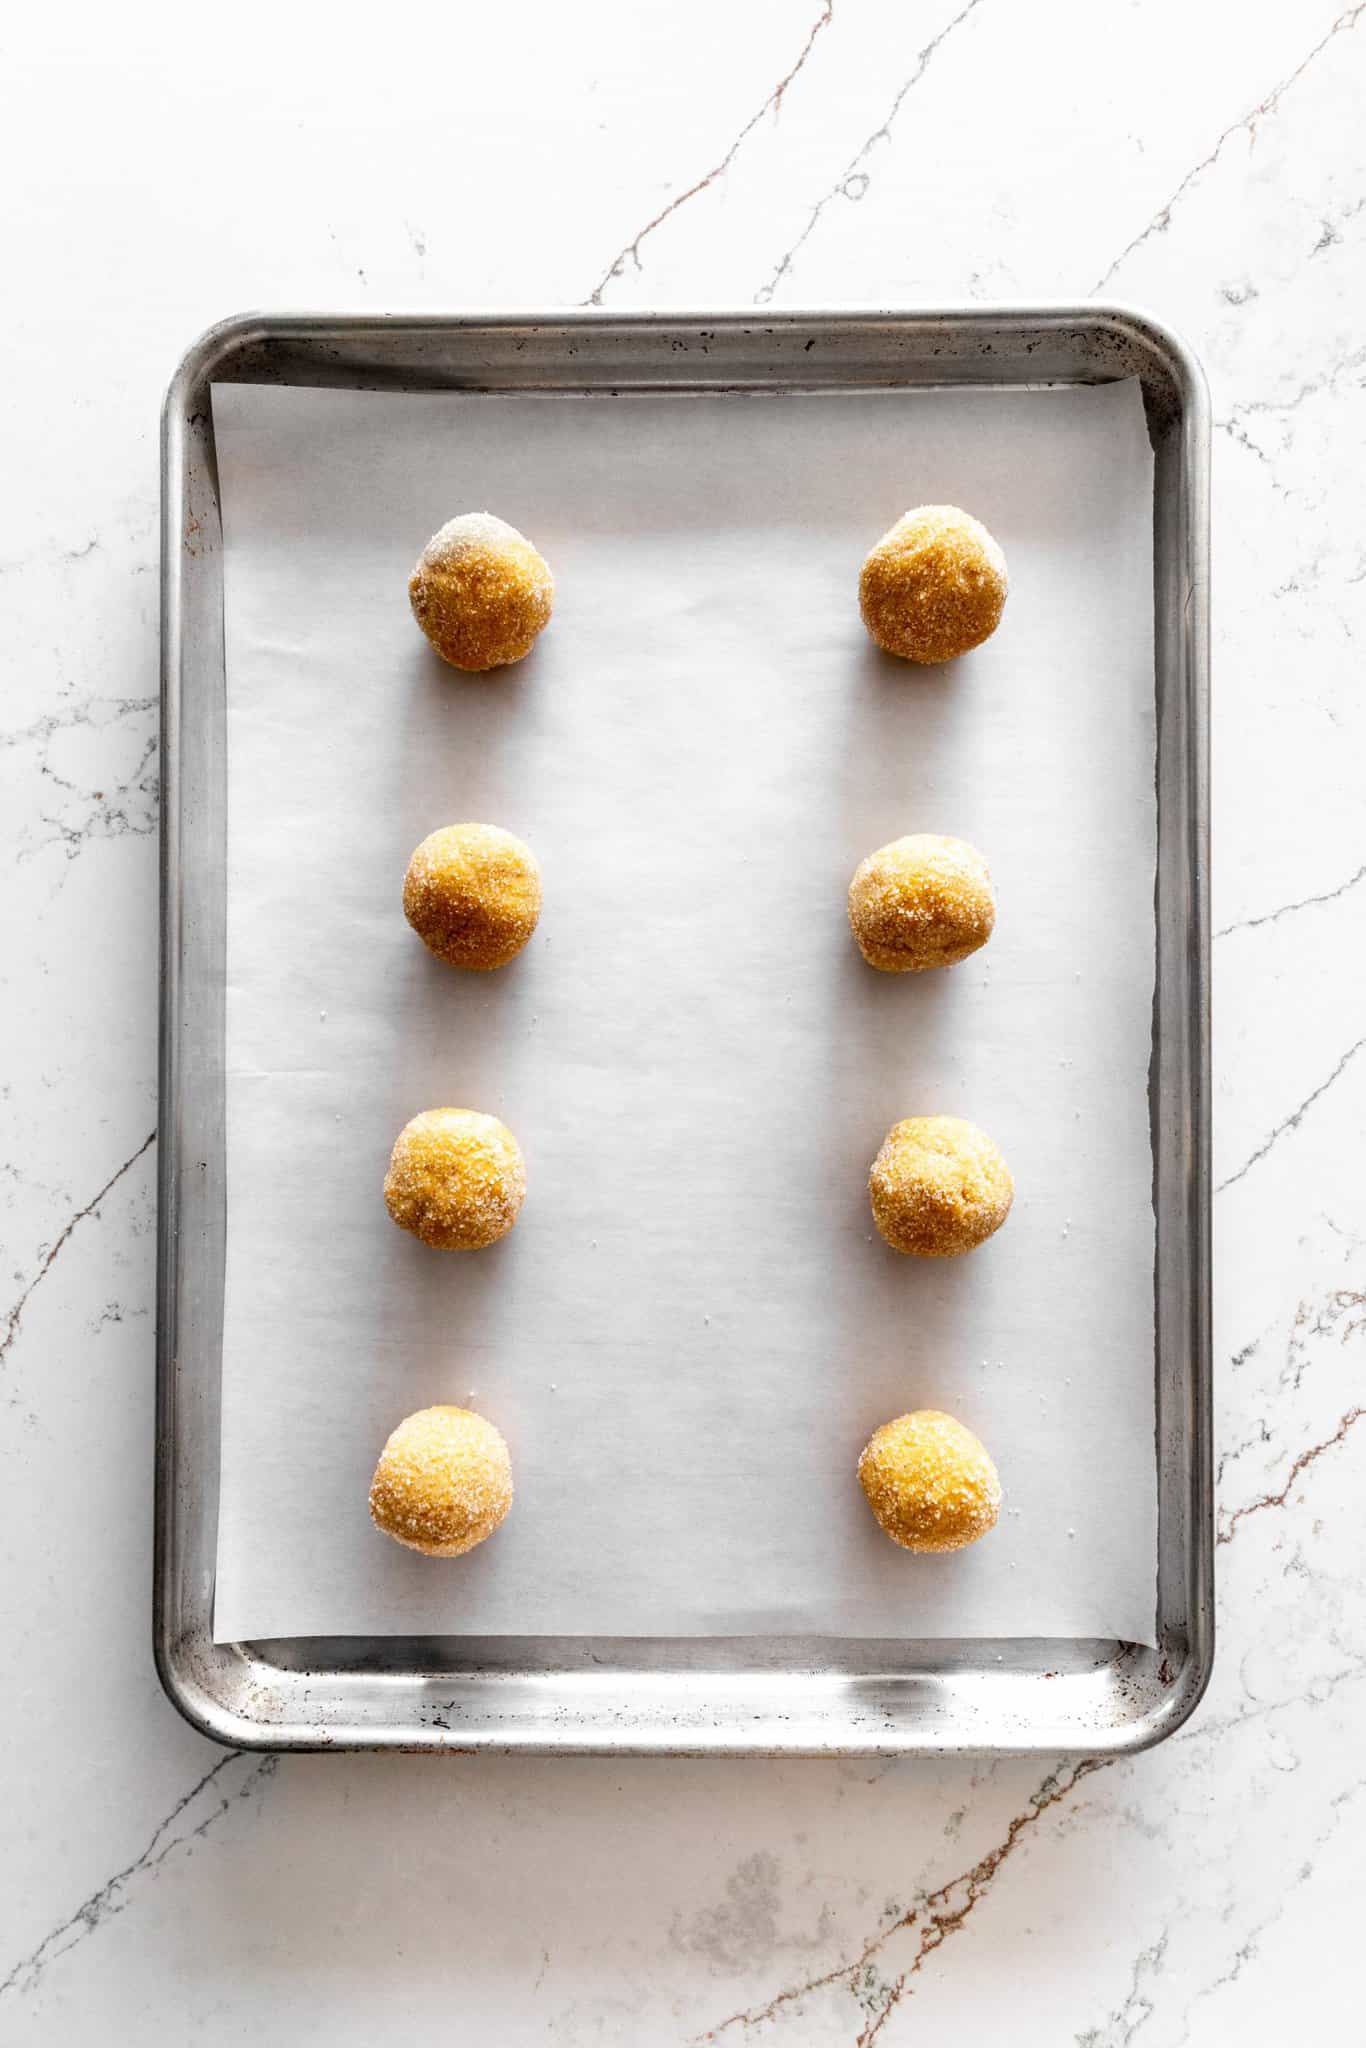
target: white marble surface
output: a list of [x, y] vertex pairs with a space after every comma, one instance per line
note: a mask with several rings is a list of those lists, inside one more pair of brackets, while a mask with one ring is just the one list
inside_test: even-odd
[[[1366, 22], [1328, 6], [901, 0], [694, 0], [690, 7], [415, 8], [384, 18], [244, 5], [227, 15], [76, 4], [15, 17], [0, 78], [6, 221], [0, 588], [4, 593], [0, 1385], [5, 1859], [0, 1914], [0, 2040], [368, 2041], [409, 2030], [447, 2041], [909, 2043], [952, 2023], [1041, 2048], [1280, 2042], [1291, 2028], [1354, 2038], [1345, 1965], [1362, 1907], [1360, 1724], [1366, 1649], [1359, 1496], [1366, 1458], [1366, 1225], [1357, 1152], [1366, 1103], [1364, 695], [1354, 637], [1366, 622], [1363, 459]], [[1205, 1707], [1173, 1742], [1132, 1762], [854, 1765], [246, 1758], [212, 1749], [162, 1701], [149, 1656], [154, 1114], [157, 402], [178, 352], [212, 318], [251, 305], [386, 308], [479, 304], [926, 301], [1097, 293], [1144, 301], [1183, 330], [1205, 357], [1215, 401], [1219, 1664]]]

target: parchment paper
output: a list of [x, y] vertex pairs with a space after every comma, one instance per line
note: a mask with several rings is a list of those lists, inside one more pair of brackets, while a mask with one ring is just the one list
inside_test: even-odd
[[[220, 387], [212, 394], [225, 517], [228, 722], [227, 1245], [217, 1637], [384, 1632], [1104, 1636], [1152, 1641], [1156, 1546], [1149, 1060], [1153, 979], [1154, 771], [1150, 458], [1136, 385], [1059, 392], [555, 399]], [[904, 508], [956, 501], [982, 516], [1007, 550], [1012, 594], [996, 638], [957, 665], [918, 671], [871, 649], [855, 608], [861, 556]], [[427, 536], [454, 511], [488, 507], [533, 536], [559, 578], [554, 622], [523, 666], [465, 679], [432, 656], [408, 613], [405, 576]], [[454, 1563], [407, 1554], [370, 1528], [365, 1491], [383, 1437], [409, 1410], [466, 1401], [494, 1418], [511, 1445], [518, 1497], [497, 1537]], [[887, 978], [862, 966], [844, 921], [848, 876], [867, 850], [914, 829], [963, 835], [988, 853], [1001, 904], [991, 945], [949, 972]], [[462, 975], [429, 958], [400, 915], [407, 855], [429, 829], [462, 819], [501, 823], [532, 843], [545, 873], [545, 914], [528, 951], [494, 977]], [[899, 1258], [871, 1230], [866, 1168], [895, 1118], [964, 1113], [997, 1137], [1018, 1182], [1014, 1215], [987, 1247], [949, 1263]], [[417, 1109], [449, 1103], [502, 1115], [524, 1146], [530, 1193], [512, 1236], [479, 1254], [433, 1253], [391, 1226], [380, 1193], [392, 1138]], [[1008, 1496], [998, 1531], [957, 1557], [914, 1559], [878, 1533], [853, 1476], [871, 1428], [919, 1405], [944, 1406], [977, 1429], [997, 1457]]]

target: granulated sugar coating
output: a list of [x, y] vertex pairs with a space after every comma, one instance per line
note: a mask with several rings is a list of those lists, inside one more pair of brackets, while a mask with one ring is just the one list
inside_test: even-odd
[[995, 919], [995, 897], [985, 857], [968, 843], [951, 837], [923, 834], [899, 838], [869, 855], [856, 870], [847, 895], [850, 925], [865, 960], [874, 968], [890, 973], [913, 972], [955, 964], [977, 950], [991, 935]]
[[477, 1248], [492, 1244], [513, 1228], [526, 1191], [524, 1159], [513, 1133], [496, 1117], [465, 1109], [444, 1107], [421, 1112], [407, 1123], [396, 1139], [384, 1185], [384, 1198], [393, 1221], [436, 1249]]
[[554, 594], [553, 574], [535, 547], [516, 529], [488, 512], [463, 514], [447, 522], [427, 543], [409, 579], [409, 595], [414, 615], [436, 651], [451, 665], [475, 673], [515, 662], [525, 656], [550, 618]]
[[967, 514], [952, 506], [922, 506], [903, 515], [871, 550], [862, 567], [859, 586], [860, 608], [869, 634], [886, 652], [923, 665], [943, 662], [978, 646], [996, 630], [1005, 604], [1008, 582], [1004, 553], [983, 525]]
[[503, 965], [520, 952], [534, 932], [540, 913], [542, 897], [540, 870], [530, 848], [512, 834], [495, 826], [468, 823], [444, 827], [428, 835], [413, 853], [405, 877], [402, 902], [406, 919], [430, 950], [451, 965], [485, 972]]
[[950, 1415], [932, 1409], [906, 1413], [876, 1430], [860, 1457], [857, 1476], [874, 1514], [885, 1533], [905, 1549], [923, 1553], [942, 1553], [964, 1548], [990, 1531], [995, 1526], [1003, 1492], [992, 1458], [974, 1434]]
[[483, 1417], [457, 1406], [432, 1406], [408, 1416], [389, 1436], [376, 1467], [369, 1493], [370, 1514], [377, 1527], [403, 1545], [431, 1556], [455, 1556], [471, 1550], [494, 1532], [506, 1516], [514, 1496], [508, 1447], [499, 1431]]
[[970, 1250], [992, 1235], [1006, 1219], [1013, 1199], [1013, 1179], [999, 1150], [987, 1135], [971, 1123], [953, 1116], [904, 1119], [890, 1129], [870, 1170], [869, 1192], [874, 1220], [884, 1240], [896, 1251], [923, 1257], [955, 1256]]

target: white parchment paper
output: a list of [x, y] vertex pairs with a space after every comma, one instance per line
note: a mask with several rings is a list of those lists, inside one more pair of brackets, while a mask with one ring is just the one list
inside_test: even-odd
[[[217, 1637], [375, 1632], [1152, 1637], [1156, 1543], [1149, 1065], [1155, 848], [1150, 455], [1135, 384], [1056, 392], [549, 399], [220, 387], [212, 394], [225, 517], [228, 724], [227, 1251]], [[956, 501], [982, 516], [1007, 550], [1012, 590], [999, 634], [962, 662], [926, 672], [880, 657], [865, 639], [854, 596], [863, 552], [910, 503]], [[465, 679], [432, 656], [408, 613], [406, 575], [425, 538], [454, 511], [488, 507], [533, 536], [559, 580], [554, 622], [524, 665]], [[495, 1539], [453, 1563], [410, 1555], [371, 1530], [365, 1492], [383, 1437], [409, 1410], [466, 1401], [498, 1422], [514, 1456], [516, 1506]], [[968, 837], [989, 855], [1001, 903], [991, 945], [949, 972], [887, 978], [862, 966], [844, 921], [849, 873], [870, 848], [919, 829]], [[429, 829], [462, 819], [500, 823], [528, 839], [544, 867], [545, 914], [527, 952], [494, 977], [460, 975], [429, 958], [400, 915], [407, 855]], [[997, 1137], [1018, 1182], [1013, 1216], [987, 1247], [950, 1263], [899, 1258], [871, 1230], [866, 1168], [897, 1117], [964, 1113]], [[380, 1193], [391, 1141], [410, 1114], [443, 1103], [499, 1113], [522, 1141], [530, 1191], [511, 1237], [478, 1254], [433, 1253], [391, 1226]], [[957, 1557], [913, 1559], [877, 1532], [853, 1476], [871, 1428], [919, 1405], [946, 1407], [978, 1430], [999, 1461], [1008, 1500], [996, 1533]]]

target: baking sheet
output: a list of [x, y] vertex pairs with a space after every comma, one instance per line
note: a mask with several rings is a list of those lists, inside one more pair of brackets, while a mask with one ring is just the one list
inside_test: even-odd
[[[1137, 385], [1053, 391], [560, 398], [216, 387], [213, 402], [224, 511], [228, 714], [227, 1245], [216, 1638], [409, 1632], [1153, 1637], [1155, 1555], [1151, 1165], [1146, 1094], [1153, 976], [1152, 472]], [[944, 671], [912, 671], [868, 647], [852, 595], [861, 554], [908, 502], [964, 502], [1004, 543], [1013, 577], [1004, 626], [989, 645]], [[432, 657], [407, 613], [405, 576], [423, 539], [454, 510], [489, 506], [533, 535], [558, 574], [556, 620], [526, 664], [493, 678], [462, 678]], [[470, 1401], [508, 1435], [519, 1497], [498, 1537], [461, 1561], [424, 1561], [374, 1534], [363, 1505], [375, 1453], [401, 1415], [432, 1400]], [[862, 967], [843, 921], [848, 873], [868, 849], [906, 830], [954, 831], [989, 853], [1002, 906], [991, 946], [947, 974], [882, 978]], [[1018, 1201], [1006, 1229], [974, 1256], [940, 1265], [898, 1259], [872, 1233], [863, 1189], [869, 1159], [897, 1116], [966, 1113], [996, 1135], [1015, 1171]], [[546, 912], [527, 953], [497, 977], [461, 977], [429, 958], [401, 920], [405, 859], [427, 830], [465, 817], [503, 823], [534, 845], [546, 876]], [[511, 1237], [472, 1256], [433, 1254], [389, 1225], [379, 1193], [392, 1136], [416, 1109], [445, 1101], [496, 1111], [516, 1130], [528, 1159], [528, 1202]], [[944, 1405], [980, 1431], [1001, 1464], [1008, 1505], [992, 1538], [950, 1559], [910, 1559], [875, 1530], [852, 1475], [873, 1426], [913, 1405]]]

